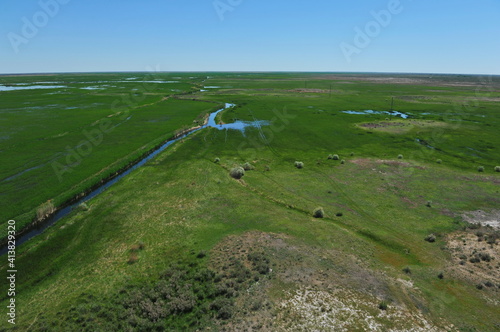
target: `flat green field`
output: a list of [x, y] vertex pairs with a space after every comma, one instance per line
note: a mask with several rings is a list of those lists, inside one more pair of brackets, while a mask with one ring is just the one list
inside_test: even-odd
[[[241, 131], [205, 128], [183, 139], [41, 234], [16, 249], [16, 326], [1, 321], [0, 330], [37, 331], [410, 331], [494, 331], [500, 329], [500, 171], [500, 78], [452, 75], [331, 74], [314, 73], [155, 73], [153, 79], [146, 73], [103, 74], [0, 77], [0, 87], [27, 84], [65, 86], [49, 89], [1, 91], [0, 149], [3, 161], [0, 167], [2, 234], [7, 234], [7, 219], [15, 219], [20, 228], [35, 218], [38, 206], [51, 199], [58, 205], [113, 173], [180, 130], [201, 124], [205, 115], [226, 103], [236, 104], [219, 115], [217, 122], [266, 120], [262, 125]], [[65, 159], [92, 139], [98, 140], [80, 162]], [[244, 165], [246, 173], [240, 180], [230, 177], [231, 169]], [[1, 289], [0, 306], [6, 309], [8, 284]], [[0, 275], [7, 275], [7, 256], [2, 256]], [[323, 218], [313, 218], [313, 210], [322, 207]], [[95, 130], [102, 130], [102, 140]]]

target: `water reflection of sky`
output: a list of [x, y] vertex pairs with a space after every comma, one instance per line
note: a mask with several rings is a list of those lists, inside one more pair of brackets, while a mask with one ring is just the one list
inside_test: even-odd
[[220, 130], [236, 130], [241, 131], [244, 136], [246, 128], [250, 128], [253, 127], [257, 128], [261, 126], [269, 125], [269, 122], [264, 120], [250, 121], [236, 121], [232, 123], [224, 124], [217, 124], [215, 121], [216, 116], [222, 111], [234, 106], [235, 105], [226, 102], [225, 108], [213, 113], [209, 116], [209, 120], [207, 126], [207, 127], [211, 127]]
[[387, 114], [395, 116], [400, 116], [400, 117], [405, 119], [409, 117], [409, 115], [401, 112], [395, 111], [390, 112], [388, 111], [379, 111], [369, 110], [365, 110], [363, 111], [342, 111], [343, 113], [350, 114], [358, 115], [375, 114]]

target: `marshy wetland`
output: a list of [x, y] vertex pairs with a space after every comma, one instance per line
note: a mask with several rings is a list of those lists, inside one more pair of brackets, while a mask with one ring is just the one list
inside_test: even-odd
[[[66, 215], [37, 235], [16, 248], [17, 278], [17, 322], [10, 330], [50, 331], [173, 330], [299, 331], [303, 330], [486, 331], [500, 330], [500, 230], [498, 225], [500, 210], [500, 82], [498, 76], [292, 73], [110, 73], [104, 74], [0, 75], [0, 193], [0, 235], [5, 240], [8, 220], [15, 220], [17, 231], [28, 230], [35, 224], [40, 225], [62, 210]], [[237, 179], [230, 176], [232, 170], [241, 166], [245, 173]], [[1, 274], [7, 274], [7, 260], [0, 263]], [[8, 298], [2, 290], [0, 304], [6, 307]]]

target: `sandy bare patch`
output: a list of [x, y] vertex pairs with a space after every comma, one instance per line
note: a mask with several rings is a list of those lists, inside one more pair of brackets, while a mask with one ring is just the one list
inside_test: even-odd
[[487, 212], [482, 210], [473, 211], [464, 213], [463, 212], [462, 216], [464, 220], [472, 224], [480, 224], [483, 226], [490, 226], [496, 229], [500, 229], [500, 210], [494, 210]]
[[[500, 291], [500, 246], [498, 240], [492, 241], [493, 237], [489, 237], [496, 232], [489, 229], [480, 228], [478, 229], [459, 232], [448, 235], [446, 239], [447, 243], [446, 249], [451, 253], [452, 259], [452, 264], [449, 268], [454, 274], [463, 279], [467, 280], [475, 285], [482, 285], [487, 289], [498, 294]], [[489, 286], [486, 286], [487, 282]]]
[[[408, 280], [390, 278], [383, 273], [365, 267], [363, 262], [343, 252], [305, 245], [286, 235], [253, 231], [241, 234], [229, 236], [216, 245], [210, 255], [210, 267], [216, 271], [227, 271], [235, 261], [242, 262], [244, 267], [249, 267], [248, 253], [258, 252], [269, 258], [271, 265], [270, 273], [252, 284], [250, 288], [237, 290], [245, 295], [239, 297], [235, 303], [235, 316], [221, 328], [227, 331], [410, 331], [442, 331], [436, 324], [447, 326], [447, 322], [431, 322], [422, 312], [417, 304], [402, 302], [392, 293], [397, 289], [398, 294], [412, 295], [407, 298], [419, 298], [418, 303], [426, 307], [419, 290]], [[380, 310], [379, 305], [386, 298], [388, 303], [388, 310]], [[444, 330], [453, 331], [453, 325]]]
[[[401, 307], [389, 306], [388, 310], [380, 310], [378, 307], [380, 300], [374, 297], [368, 297], [354, 291], [344, 290], [338, 290], [331, 292], [322, 291], [309, 287], [305, 287], [288, 294], [288, 298], [280, 303], [280, 311], [277, 317], [277, 323], [290, 331], [426, 331], [446, 331], [436, 327], [417, 312], [408, 310]], [[447, 330], [455, 330], [450, 325]]]

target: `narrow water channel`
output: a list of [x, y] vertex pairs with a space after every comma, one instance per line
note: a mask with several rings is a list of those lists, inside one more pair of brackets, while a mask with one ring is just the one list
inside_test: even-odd
[[[210, 114], [208, 120], [207, 124], [192, 130], [174, 139], [168, 141], [155, 150], [122, 173], [106, 182], [101, 185], [80, 199], [58, 211], [41, 224], [18, 237], [16, 240], [16, 247], [26, 242], [35, 236], [42, 233], [42, 232], [62, 218], [68, 215], [70, 212], [81, 204], [95, 197], [129, 174], [133, 171], [142, 166], [176, 142], [196, 132], [206, 128], [211, 127], [221, 130], [238, 130], [244, 132], [247, 127], [255, 127], [267, 124], [267, 121], [260, 121], [250, 122], [238, 121], [228, 124], [216, 124], [215, 119], [218, 114], [223, 111], [235, 106], [234, 104], [226, 103], [224, 108], [218, 110]], [[7, 253], [7, 245], [4, 245], [0, 250], [0, 255], [3, 255]]]

